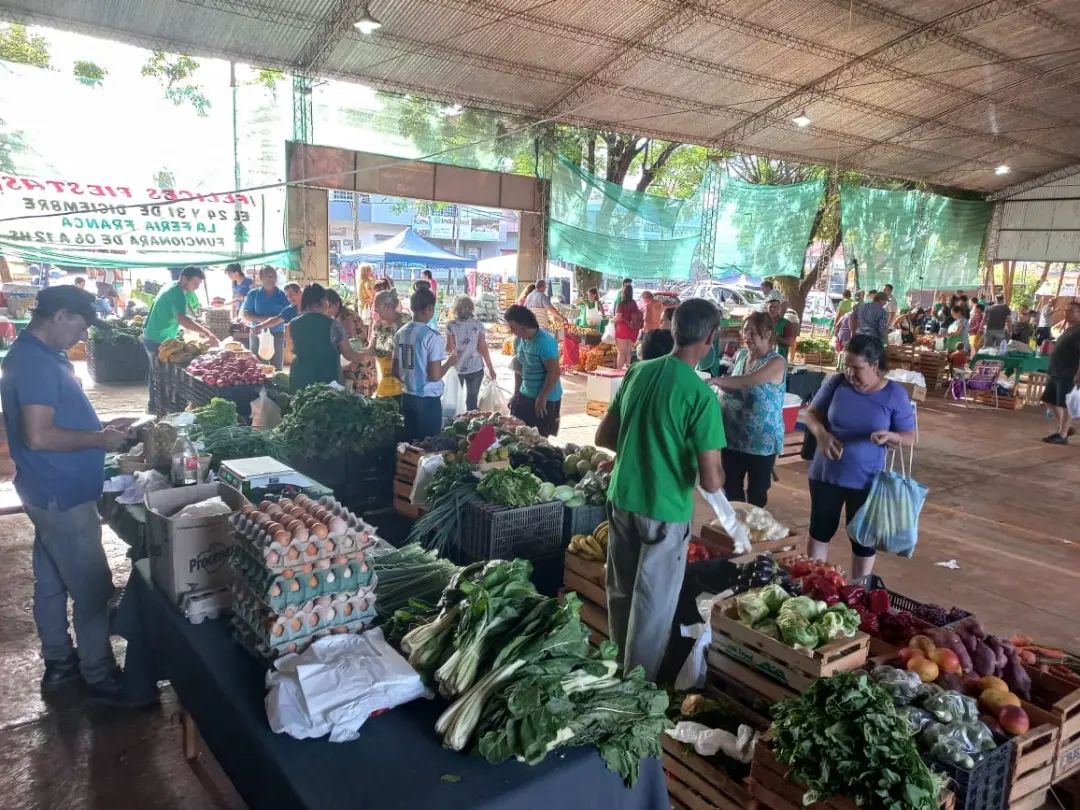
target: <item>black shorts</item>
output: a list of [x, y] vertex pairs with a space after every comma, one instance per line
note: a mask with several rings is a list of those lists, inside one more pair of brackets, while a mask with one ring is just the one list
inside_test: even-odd
[[556, 436], [559, 432], [561, 401], [548, 401], [545, 416], [541, 419], [537, 414], [535, 408], [535, 398], [531, 398], [518, 394], [515, 399], [511, 408], [511, 415], [519, 419], [528, 426], [536, 428], [542, 437]]
[[1072, 390], [1074, 386], [1074, 377], [1068, 377], [1048, 376], [1041, 401], [1049, 405], [1063, 408], [1066, 407], [1066, 398]]

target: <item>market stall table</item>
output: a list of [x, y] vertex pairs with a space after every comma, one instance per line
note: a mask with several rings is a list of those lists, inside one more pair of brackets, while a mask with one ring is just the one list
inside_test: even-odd
[[1007, 376], [1020, 375], [1027, 373], [1048, 373], [1049, 356], [1017, 352], [1011, 352], [1004, 355], [985, 353], [979, 353], [972, 357], [968, 364], [973, 370], [979, 361], [1001, 361], [1003, 365], [1003, 374]]
[[264, 707], [264, 667], [233, 642], [227, 620], [208, 620], [199, 625], [190, 625], [150, 582], [147, 561], [135, 564], [116, 621], [117, 631], [128, 639], [127, 671], [132, 689], [148, 690], [156, 677], [167, 677], [207, 745], [244, 800], [253, 808], [320, 808], [355, 807], [493, 810], [497, 808], [581, 810], [666, 810], [670, 805], [659, 759], [643, 761], [636, 788], [628, 791], [592, 747], [564, 749], [551, 754], [537, 767], [510, 762], [495, 767], [479, 757], [443, 749], [433, 727], [446, 702], [419, 700], [369, 720], [353, 743], [330, 743], [326, 739], [298, 740], [270, 731]]

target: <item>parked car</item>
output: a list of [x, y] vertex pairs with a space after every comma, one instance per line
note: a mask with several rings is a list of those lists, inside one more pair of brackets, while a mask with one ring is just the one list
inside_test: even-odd
[[[670, 290], [650, 290], [664, 305], [665, 309], [674, 309], [680, 302], [680, 297], [678, 292]], [[609, 317], [614, 313], [616, 302], [621, 294], [621, 288], [610, 290], [602, 296], [604, 308]], [[635, 288], [635, 299], [640, 305], [641, 299], [641, 293], [645, 291]]]
[[698, 284], [684, 294], [683, 298], [703, 298], [711, 301], [721, 308], [726, 315], [733, 317], [744, 317], [754, 311], [764, 307], [765, 299], [760, 291], [712, 281], [706, 281]]

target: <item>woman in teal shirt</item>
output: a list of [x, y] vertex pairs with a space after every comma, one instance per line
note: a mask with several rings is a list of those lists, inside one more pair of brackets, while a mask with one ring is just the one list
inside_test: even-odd
[[722, 451], [721, 457], [725, 475], [725, 494], [729, 501], [745, 502], [765, 508], [776, 457], [782, 451], [784, 434], [782, 409], [784, 404], [786, 363], [775, 347], [775, 333], [772, 317], [766, 312], [756, 312], [747, 318], [742, 329], [746, 346], [736, 354], [731, 375], [709, 380], [724, 392], [721, 402], [727, 445]]

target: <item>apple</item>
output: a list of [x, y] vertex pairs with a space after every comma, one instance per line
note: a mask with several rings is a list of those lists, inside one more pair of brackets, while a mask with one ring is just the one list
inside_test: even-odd
[[904, 647], [899, 652], [899, 658], [905, 668], [910, 661], [915, 658], [924, 658], [926, 657], [923, 651], [914, 647]]
[[988, 675], [980, 678], [979, 683], [980, 691], [984, 691], [988, 689], [993, 689], [1004, 692], [1009, 692], [1008, 684], [1000, 678]]
[[943, 672], [950, 673], [958, 673], [962, 670], [959, 658], [951, 649], [941, 648], [933, 651], [929, 657], [936, 663]]
[[1020, 699], [1015, 695], [1009, 692], [991, 688], [983, 691], [979, 696], [978, 703], [981, 708], [988, 713], [996, 716], [1002, 707], [1008, 705], [1020, 707]]
[[929, 656], [935, 651], [936, 647], [932, 639], [924, 635], [914, 635], [908, 643], [908, 647], [913, 647], [922, 650], [925, 655]]
[[1002, 706], [997, 715], [998, 722], [1004, 731], [1012, 735], [1021, 735], [1027, 733], [1030, 728], [1030, 719], [1025, 710], [1018, 705], [1010, 705]]
[[939, 666], [931, 660], [921, 657], [910, 659], [907, 665], [907, 670], [915, 672], [923, 683], [932, 683], [939, 677]]

